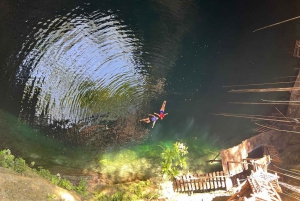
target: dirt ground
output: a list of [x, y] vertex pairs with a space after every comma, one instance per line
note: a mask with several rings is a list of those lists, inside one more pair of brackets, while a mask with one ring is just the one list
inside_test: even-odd
[[15, 172], [11, 170], [6, 168], [0, 167], [0, 200], [3, 201], [52, 201], [56, 200], [73, 201], [81, 201], [81, 199], [76, 193], [68, 191], [59, 187], [58, 187], [30, 172], [26, 172], [22, 175]]

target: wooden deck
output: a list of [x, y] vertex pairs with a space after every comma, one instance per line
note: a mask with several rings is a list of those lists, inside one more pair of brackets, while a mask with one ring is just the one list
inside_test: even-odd
[[224, 172], [223, 171], [221, 172], [215, 172], [204, 174], [192, 174], [194, 175], [189, 174], [174, 178], [173, 183], [173, 187], [175, 192], [192, 192], [196, 191], [201, 192], [220, 189], [226, 189], [226, 185]]
[[283, 145], [272, 144], [270, 141], [274, 138], [278, 138], [278, 133], [277, 133], [271, 131], [264, 133], [263, 133], [248, 139], [244, 141], [240, 144], [231, 148], [225, 150], [221, 150], [220, 155], [221, 157], [223, 170], [226, 176], [227, 175], [232, 176], [240, 173], [245, 170], [244, 166], [245, 166], [242, 162], [248, 157], [248, 153], [249, 153], [256, 148], [260, 146], [264, 146], [264, 155], [269, 155], [271, 156], [271, 160], [275, 162], [281, 162], [279, 155], [274, 146], [277, 148], [281, 148]]
[[[236, 146], [222, 151], [212, 160], [207, 162], [217, 161], [222, 163], [223, 171], [219, 172], [215, 172], [204, 174], [188, 174], [181, 176], [179, 176], [173, 179], [173, 188], [175, 192], [185, 192], [189, 193], [196, 192], [203, 192], [215, 190], [219, 190], [223, 189], [227, 191], [233, 187], [238, 185], [247, 179], [252, 169], [256, 170], [257, 168], [261, 168], [265, 171], [267, 171], [267, 167], [272, 161], [278, 163], [283, 163], [279, 156], [279, 154], [275, 148], [281, 148], [283, 145], [279, 142], [281, 144], [272, 143], [273, 139], [278, 137], [278, 133], [270, 131], [258, 135], [244, 141], [240, 144]], [[221, 160], [215, 159], [220, 155]], [[253, 150], [260, 150], [258, 152]], [[261, 154], [258, 157], [257, 154]]]

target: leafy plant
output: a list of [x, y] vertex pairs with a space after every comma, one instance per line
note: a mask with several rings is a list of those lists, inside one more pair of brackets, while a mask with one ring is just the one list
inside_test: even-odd
[[24, 172], [27, 168], [27, 166], [24, 159], [20, 158], [16, 158], [14, 162], [14, 168], [13, 168], [16, 172], [20, 173]]
[[171, 150], [170, 148], [164, 149], [164, 151], [161, 155], [163, 161], [161, 164], [161, 172], [165, 178], [169, 179], [178, 175], [179, 173], [179, 169], [185, 167], [186, 165], [186, 157], [183, 157], [188, 153], [187, 149], [189, 148], [184, 145], [184, 144], [179, 142], [175, 142]]
[[86, 186], [86, 181], [83, 179], [81, 179], [78, 185], [79, 186], [74, 186], [69, 180], [62, 178], [61, 178], [59, 174], [55, 175], [52, 175], [49, 170], [44, 169], [43, 167], [39, 166], [39, 170], [36, 170], [36, 171], [39, 175], [45, 179], [49, 180], [52, 184], [56, 185], [68, 190], [74, 190], [80, 194], [83, 195], [85, 195], [87, 187]]
[[82, 195], [85, 195], [87, 190], [87, 183], [85, 179], [81, 178], [76, 188], [76, 192], [77, 192]]
[[52, 175], [49, 170], [44, 169], [41, 165], [40, 167], [39, 165], [38, 170], [35, 171], [39, 174], [39, 175], [45, 179], [46, 179], [50, 181], [52, 182], [50, 183], [56, 184], [54, 185], [58, 184], [58, 180], [56, 183], [56, 179], [52, 178], [57, 176]]
[[60, 179], [58, 185], [59, 186], [68, 190], [75, 190], [75, 187], [74, 186], [69, 180], [65, 179]]
[[[99, 193], [95, 193], [94, 196], [90, 201], [110, 201], [111, 200], [105, 193], [101, 192]], [[118, 201], [117, 198], [116, 201]]]
[[116, 201], [121, 201], [124, 195], [124, 192], [122, 191], [117, 191], [111, 196], [111, 200]]
[[26, 161], [21, 158], [15, 158], [15, 156], [10, 153], [12, 152], [8, 149], [7, 149], [0, 151], [0, 165], [6, 168], [10, 168], [14, 170], [19, 173], [21, 173], [25, 171], [27, 167], [27, 166], [25, 162]]
[[4, 149], [6, 150], [1, 150], [0, 153], [0, 165], [6, 168], [13, 168], [14, 166], [14, 157], [15, 159], [14, 155], [12, 155], [10, 150], [8, 149]]

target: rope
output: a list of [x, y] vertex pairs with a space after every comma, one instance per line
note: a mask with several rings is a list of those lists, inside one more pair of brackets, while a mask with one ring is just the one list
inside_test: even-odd
[[270, 171], [271, 171], [284, 175], [295, 179], [300, 180], [300, 177], [298, 177], [291, 175], [279, 172], [275, 171], [270, 169]]
[[293, 173], [294, 174], [300, 175], [300, 173], [296, 173], [296, 172], [284, 169], [279, 167], [275, 165], [273, 166], [275, 167], [282, 170]]
[[292, 186], [294, 185], [287, 184], [283, 182], [281, 182], [279, 181], [278, 183], [288, 189], [298, 193], [299, 195], [300, 193], [300, 188], [296, 187], [298, 186]]
[[298, 17], [291, 18], [277, 23], [273, 24], [260, 28], [253, 31], [254, 32], [267, 28], [278, 25], [279, 24], [280, 24], [293, 20], [300, 18], [300, 16], [296, 16]]
[[293, 195], [289, 193], [282, 193], [284, 192], [280, 193], [288, 196], [289, 196], [298, 200], [300, 200], [300, 197]]

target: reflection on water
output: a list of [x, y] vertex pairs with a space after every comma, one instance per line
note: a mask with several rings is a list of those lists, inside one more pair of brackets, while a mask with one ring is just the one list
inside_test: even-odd
[[[22, 94], [19, 118], [25, 122], [36, 126], [49, 127], [45, 131], [49, 136], [61, 138], [62, 142], [71, 137], [75, 133], [82, 133], [79, 138], [84, 138], [84, 143], [89, 144], [100, 140], [95, 135], [100, 132], [102, 136], [104, 131], [114, 138], [122, 139], [121, 133], [127, 132], [127, 136], [136, 140], [141, 138], [147, 130], [142, 131], [142, 125], [138, 120], [152, 111], [151, 102], [156, 101], [162, 101], [169, 71], [175, 65], [181, 46], [181, 40], [194, 23], [193, 17], [197, 10], [192, 1], [184, 1], [178, 0], [171, 4], [165, 1], [158, 1], [142, 4], [130, 4], [128, 9], [136, 12], [127, 13], [124, 9], [125, 1], [103, 9], [98, 3], [86, 3], [76, 7], [69, 12], [65, 12], [44, 18], [38, 18], [39, 22], [31, 23], [25, 20], [30, 30], [22, 44], [22, 48], [10, 57], [10, 65], [15, 65], [19, 62], [16, 73], [15, 89], [22, 90]], [[76, 139], [76, 144], [82, 144]], [[138, 133], [139, 137], [132, 133]]]
[[[22, 48], [12, 47], [15, 51], [11, 54], [7, 66], [17, 68], [10, 77], [16, 77], [15, 81], [12, 85], [15, 94], [21, 91], [19, 119], [31, 125], [37, 135], [58, 139], [61, 142], [84, 146], [89, 151], [90, 147], [84, 145], [93, 145], [92, 150], [96, 147], [106, 150], [110, 149], [112, 142], [120, 147], [125, 144], [140, 143], [146, 139], [148, 131], [139, 119], [150, 113], [158, 111], [163, 99], [167, 100], [166, 86], [172, 84], [169, 79], [169, 75], [182, 53], [183, 40], [194, 25], [198, 9], [193, 0], [176, 0], [171, 2], [163, 0], [157, 0], [149, 2], [136, 2], [122, 1], [114, 3], [91, 2], [70, 8], [59, 8], [55, 13], [51, 11], [42, 17], [35, 13], [31, 15], [27, 14], [20, 19], [27, 27], [29, 31], [24, 33], [25, 37], [20, 37]], [[60, 155], [68, 155], [64, 147], [54, 148], [58, 153], [48, 153], [53, 156], [51, 163], [70, 166], [60, 161], [67, 160]], [[39, 151], [34, 150], [29, 152], [30, 158], [42, 158], [37, 154]], [[48, 146], [33, 145], [47, 151]], [[40, 10], [49, 10], [42, 3]], [[1, 82], [8, 82], [0, 74]], [[159, 130], [160, 121], [154, 129]], [[19, 132], [20, 137], [25, 133]], [[152, 137], [155, 141], [159, 139]]]
[[[59, 138], [62, 142], [74, 144], [86, 145], [105, 146], [116, 141], [123, 142], [121, 134], [127, 130], [120, 128], [120, 118], [132, 117], [143, 102], [144, 87], [147, 74], [140, 73], [142, 52], [139, 40], [135, 37], [134, 32], [123, 23], [116, 14], [109, 10], [105, 12], [90, 9], [86, 6], [85, 8], [78, 7], [70, 12], [63, 16], [58, 15], [53, 18], [38, 23], [24, 44], [18, 56], [24, 58], [17, 73], [17, 79], [25, 82], [20, 115], [21, 120], [40, 126], [48, 136]], [[122, 126], [131, 128], [129, 138], [133, 137], [137, 132], [139, 136], [146, 131], [136, 131], [137, 123], [127, 123]], [[113, 120], [114, 125], [106, 125]]]
[[70, 122], [77, 123], [81, 120], [94, 114], [106, 114], [110, 112], [111, 119], [123, 111], [118, 105], [123, 105], [127, 107], [135, 104], [143, 92], [143, 84], [145, 81], [145, 77], [138, 73], [138, 64], [139, 57], [134, 54], [138, 51], [141, 55], [139, 41], [135, 37], [131, 30], [129, 29], [118, 20], [116, 15], [109, 11], [105, 13], [97, 11], [88, 14], [84, 13], [76, 13], [79, 8], [63, 16], [57, 16], [53, 19], [40, 23], [29, 36], [28, 40], [24, 45], [19, 55], [24, 54], [25, 56], [17, 74], [18, 79], [27, 79], [23, 97], [23, 102], [21, 114], [27, 116], [30, 110], [35, 109], [35, 116], [48, 115], [53, 119], [68, 119]]

